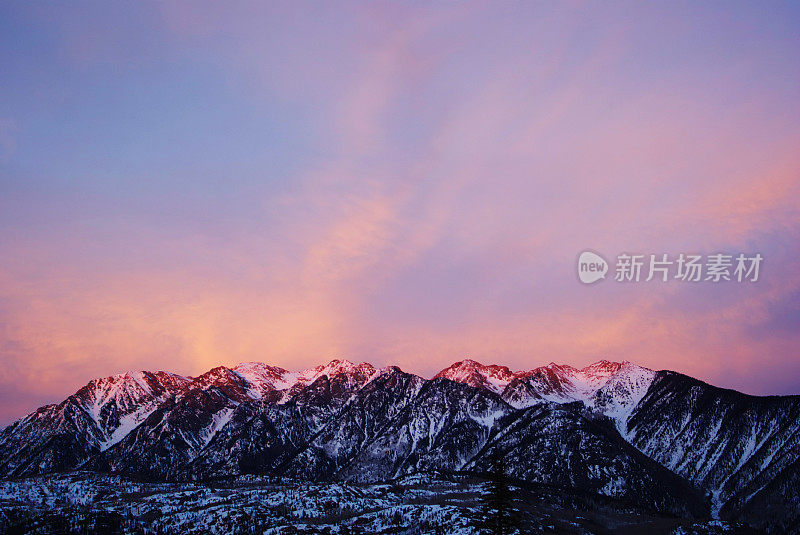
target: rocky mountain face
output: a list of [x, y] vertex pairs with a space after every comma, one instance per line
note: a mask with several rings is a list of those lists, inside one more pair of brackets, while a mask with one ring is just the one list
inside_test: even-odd
[[624, 436], [638, 449], [664, 466], [709, 492], [713, 501], [713, 514], [727, 518], [740, 519], [761, 526], [772, 520], [787, 528], [800, 525], [800, 396], [780, 396], [756, 397], [714, 387], [675, 372], [658, 372], [647, 392], [621, 427]]
[[714, 387], [675, 372], [656, 372], [628, 363], [602, 361], [581, 369], [555, 364], [520, 372], [467, 360], [456, 363], [427, 380], [394, 367], [377, 369], [370, 365], [337, 360], [299, 373], [255, 362], [215, 368], [195, 378], [160, 372], [137, 372], [94, 380], [61, 403], [43, 407], [0, 431], [0, 473], [7, 478], [81, 469], [158, 480], [201, 480], [250, 474], [320, 481], [378, 482], [423, 473], [485, 474], [501, 456], [511, 478], [618, 500], [636, 507], [691, 518], [712, 515], [768, 528], [785, 529], [800, 522], [800, 397], [754, 397]]
[[12, 424], [0, 433], [0, 472], [7, 477], [63, 470], [76, 466], [90, 457], [112, 446], [125, 437], [152, 413], [187, 389], [191, 381], [184, 377], [164, 372], [131, 372], [93, 381], [59, 404], [45, 406]]

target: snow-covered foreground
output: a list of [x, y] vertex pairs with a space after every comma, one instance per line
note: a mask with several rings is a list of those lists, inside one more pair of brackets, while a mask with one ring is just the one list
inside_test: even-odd
[[[487, 485], [482, 480], [465, 476], [410, 476], [382, 484], [314, 483], [280, 480], [264, 477], [243, 477], [210, 483], [144, 483], [117, 476], [82, 472], [0, 481], [0, 532], [35, 533], [173, 533], [346, 534], [476, 534], [485, 513], [484, 500]], [[726, 522], [694, 522], [644, 513], [622, 505], [541, 487], [519, 488], [512, 486], [512, 501], [520, 533], [602, 533], [638, 529], [651, 533], [751, 533]]]

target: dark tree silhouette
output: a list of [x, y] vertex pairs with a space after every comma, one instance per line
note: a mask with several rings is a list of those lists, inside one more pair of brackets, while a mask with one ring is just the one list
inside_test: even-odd
[[507, 473], [505, 457], [499, 453], [494, 453], [491, 458], [491, 468], [487, 474], [488, 480], [486, 492], [483, 496], [483, 519], [481, 532], [488, 535], [510, 535], [517, 532], [518, 516], [513, 504], [513, 498]]

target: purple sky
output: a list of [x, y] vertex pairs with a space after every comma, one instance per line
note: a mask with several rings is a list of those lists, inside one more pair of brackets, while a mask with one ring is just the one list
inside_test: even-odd
[[[45, 403], [59, 401], [92, 378], [132, 369], [162, 369], [194, 375], [216, 365], [258, 360], [296, 370], [338, 357], [390, 365], [428, 376], [464, 356], [526, 370], [552, 361], [581, 365], [604, 358], [675, 370], [750, 393], [800, 393], [800, 8], [790, 3], [432, 3], [77, 3], [11, 2], [0, 8], [0, 423], [6, 423]], [[575, 259], [587, 247], [613, 260], [618, 253], [761, 253], [765, 260], [757, 283], [617, 283], [610, 279], [588, 287], [576, 281]]]

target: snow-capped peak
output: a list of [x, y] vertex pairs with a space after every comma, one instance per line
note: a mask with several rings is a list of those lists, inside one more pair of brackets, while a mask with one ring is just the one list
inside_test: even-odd
[[304, 370], [298, 374], [298, 380], [308, 382], [312, 382], [323, 375], [334, 376], [343, 373], [351, 374], [352, 373], [365, 373], [370, 374], [374, 371], [374, 367], [368, 363], [362, 363], [356, 364], [344, 359], [332, 359], [329, 363]]
[[617, 371], [586, 401], [586, 405], [614, 419], [623, 436], [627, 431], [627, 420], [631, 413], [645, 395], [656, 375], [655, 371], [627, 362], [622, 363]]
[[175, 395], [190, 383], [190, 379], [169, 372], [129, 371], [124, 373], [92, 380], [72, 396], [76, 403], [81, 406], [95, 423], [101, 434], [100, 448], [106, 448], [115, 443], [140, 423], [162, 402], [169, 397]]
[[269, 391], [280, 390], [290, 387], [292, 383], [287, 380], [287, 376], [292, 375], [288, 371], [282, 368], [265, 364], [260, 362], [248, 362], [240, 363], [232, 369], [249, 384], [248, 392], [251, 397], [260, 398]]
[[258, 399], [273, 391], [283, 391], [282, 400], [291, 397], [290, 391], [298, 387], [311, 383], [324, 375], [330, 378], [342, 374], [351, 375], [358, 380], [365, 380], [376, 373], [376, 369], [369, 363], [361, 363], [357, 364], [341, 359], [334, 359], [326, 364], [320, 365], [300, 371], [288, 371], [282, 368], [259, 362], [247, 362], [238, 364], [230, 370], [245, 382], [247, 393], [250, 397]]
[[557, 402], [565, 402], [588, 399], [626, 364], [602, 360], [579, 369], [567, 364], [552, 363], [529, 371], [512, 372], [507, 366], [485, 365], [469, 358], [455, 363], [436, 374], [434, 378], [443, 378], [481, 388], [486, 388], [502, 395], [508, 387], [515, 391], [506, 393], [508, 398], [513, 398], [516, 404], [527, 404], [525, 400], [544, 399]]
[[515, 378], [515, 374], [509, 370], [506, 366], [492, 365], [484, 365], [472, 359], [466, 359], [455, 363], [435, 375], [434, 378], [443, 378], [480, 388], [486, 388], [498, 394], [502, 393], [508, 384]]
[[581, 401], [592, 408], [616, 418], [628, 415], [648, 389], [654, 375], [653, 371], [632, 364], [626, 361], [618, 362], [602, 360], [579, 369], [569, 365], [553, 363], [525, 372], [518, 372], [512, 375], [519, 380], [511, 382], [503, 392], [504, 399], [516, 407], [524, 407], [547, 401], [559, 403]]
[[605, 360], [600, 360], [581, 369], [580, 371], [587, 375], [591, 375], [599, 377], [609, 377], [618, 371], [623, 365], [627, 364], [627, 361], [623, 361], [622, 363]]

